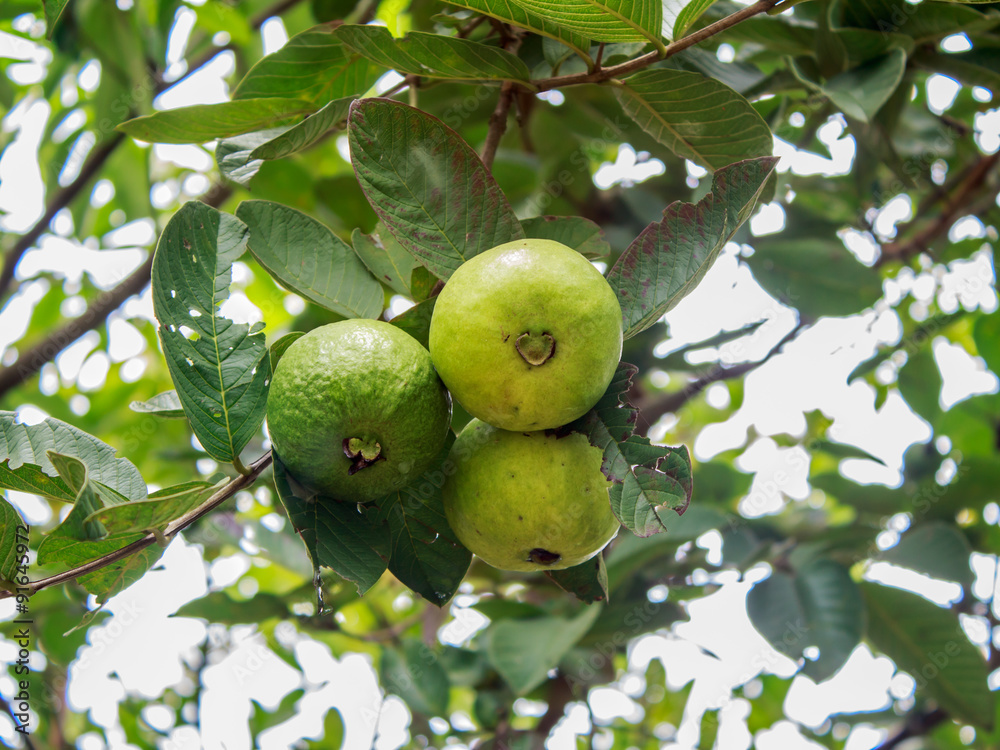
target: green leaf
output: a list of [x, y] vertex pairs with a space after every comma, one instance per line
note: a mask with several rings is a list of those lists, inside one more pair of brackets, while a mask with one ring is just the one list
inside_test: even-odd
[[575, 216], [541, 216], [522, 220], [521, 225], [526, 237], [537, 239], [545, 239], [558, 242], [574, 249], [591, 259], [607, 257], [611, 249], [600, 226], [587, 218]]
[[768, 578], [755, 584], [747, 596], [747, 612], [755, 628], [780, 652], [798, 661], [808, 647], [817, 647], [820, 653], [816, 660], [806, 660], [803, 669], [805, 674], [818, 682], [831, 677], [846, 661], [860, 640], [864, 626], [864, 614], [861, 593], [845, 568], [830, 559], [817, 558], [791, 573], [775, 569]]
[[891, 587], [866, 582], [861, 585], [867, 607], [868, 619], [867, 636], [876, 647], [894, 661], [898, 668], [909, 673], [917, 682], [917, 691], [931, 697], [953, 718], [984, 728], [991, 728], [994, 721], [994, 697], [987, 686], [988, 667], [979, 650], [969, 642], [956, 615], [933, 604], [917, 594]]
[[59, 477], [58, 472], [46, 455], [50, 451], [77, 458], [85, 465], [92, 480], [104, 484], [130, 500], [137, 500], [146, 496], [146, 486], [138, 470], [128, 459], [115, 457], [116, 449], [66, 423], [49, 417], [35, 426], [16, 422], [17, 416], [14, 412], [0, 411], [0, 486], [20, 491], [34, 492], [65, 501], [71, 501], [76, 492], [69, 489]]
[[280, 597], [263, 592], [258, 592], [250, 599], [243, 601], [234, 600], [225, 591], [213, 591], [180, 607], [171, 617], [187, 617], [204, 619], [209, 622], [229, 625], [244, 624], [256, 625], [270, 619], [287, 619], [289, 615], [288, 606]]
[[70, 0], [42, 0], [43, 7], [46, 25], [46, 38], [52, 39], [56, 26]]
[[903, 534], [898, 544], [881, 553], [880, 560], [911, 569], [939, 579], [954, 581], [967, 588], [972, 586], [974, 577], [970, 564], [971, 546], [965, 536], [954, 524], [941, 521], [933, 521], [913, 527]]
[[398, 294], [411, 296], [410, 279], [417, 264], [415, 258], [394, 239], [393, 235], [383, 229], [368, 236], [356, 228], [352, 235], [352, 244], [356, 253], [372, 274], [381, 282]]
[[650, 327], [694, 288], [713, 264], [724, 246], [751, 214], [767, 180], [777, 162], [773, 156], [733, 164], [720, 170], [713, 177], [712, 191], [694, 205], [675, 201], [664, 210], [662, 220], [649, 224], [622, 254], [606, 276], [616, 293], [623, 312], [623, 325], [626, 339]]
[[905, 20], [894, 31], [912, 37], [918, 45], [939, 40], [956, 33], [965, 32], [971, 35], [978, 31], [987, 31], [995, 27], [1000, 20], [1000, 16], [995, 9], [982, 10], [953, 2], [932, 2], [928, 1], [907, 9]]
[[345, 735], [345, 724], [339, 709], [330, 706], [326, 713], [323, 724], [323, 732], [316, 742], [307, 737], [303, 738], [309, 750], [341, 750]]
[[616, 96], [625, 113], [655, 139], [672, 150], [679, 157], [688, 159], [713, 172], [736, 161], [772, 154], [773, 140], [770, 128], [748, 101], [735, 91], [718, 81], [693, 72], [667, 69], [650, 69], [631, 76], [614, 89]]
[[153, 529], [162, 530], [172, 521], [199, 506], [226, 484], [227, 480], [222, 480], [214, 485], [204, 482], [188, 482], [151, 493], [147, 499], [131, 502], [97, 510], [86, 517], [86, 523], [95, 522], [100, 523], [108, 534], [145, 533]]
[[446, 280], [462, 262], [487, 249], [523, 237], [520, 225], [506, 198], [478, 156], [460, 136], [437, 119], [409, 106], [386, 99], [364, 99], [352, 104], [348, 127], [352, 160], [359, 183], [376, 213], [398, 242], [439, 278]]
[[446, 716], [449, 702], [450, 679], [439, 662], [437, 654], [421, 641], [413, 638], [407, 638], [402, 641], [400, 648], [385, 648], [382, 653], [381, 683], [387, 691], [399, 695], [410, 709], [427, 717]]
[[587, 607], [574, 617], [541, 617], [523, 620], [505, 619], [491, 623], [484, 632], [486, 656], [507, 684], [519, 695], [524, 695], [545, 681], [549, 670], [555, 667], [589, 629], [601, 612], [601, 605]]
[[932, 423], [941, 412], [940, 396], [943, 380], [931, 349], [921, 349], [909, 357], [904, 365], [899, 369], [897, 380], [899, 391], [908, 404], [915, 412]]
[[590, 42], [585, 36], [550, 19], [546, 15], [537, 13], [531, 9], [511, 0], [447, 0], [450, 4], [465, 8], [478, 14], [494, 18], [505, 23], [509, 23], [537, 34], [554, 39], [566, 45], [583, 58], [589, 60]]
[[[22, 556], [17, 553], [17, 544], [24, 544], [26, 550], [28, 542], [26, 526], [17, 511], [4, 497], [0, 495], [0, 581], [15, 581]], [[23, 529], [23, 535], [19, 539], [17, 533]]]
[[345, 503], [321, 496], [310, 496], [287, 472], [279, 457], [274, 455], [274, 478], [276, 490], [293, 527], [305, 543], [314, 568], [327, 567], [356, 585], [360, 596], [366, 593], [379, 579], [387, 568], [389, 556], [389, 534], [385, 524], [377, 523], [368, 508], [351, 503]]
[[985, 360], [987, 367], [995, 373], [1000, 373], [1000, 314], [994, 313], [978, 318], [975, 322], [972, 333], [978, 354]]
[[637, 412], [627, 401], [627, 393], [637, 369], [632, 364], [620, 363], [606, 392], [592, 410], [566, 428], [584, 433], [592, 444], [603, 451], [602, 472], [615, 483], [609, 489], [612, 510], [621, 523], [638, 536], [649, 536], [667, 529], [663, 513], [670, 509], [682, 514], [690, 502], [692, 490], [691, 464], [686, 447], [653, 446], [647, 438], [633, 435]]
[[134, 401], [130, 403], [129, 408], [133, 411], [165, 418], [184, 418], [184, 410], [175, 389], [158, 394], [144, 402]]
[[317, 143], [333, 129], [343, 127], [346, 123], [346, 119], [353, 97], [346, 97], [332, 101], [297, 124], [278, 135], [265, 141], [251, 151], [250, 155], [251, 159], [272, 160], [279, 159], [304, 150]]
[[603, 556], [600, 553], [588, 561], [566, 569], [553, 571], [546, 571], [545, 575], [560, 587], [588, 604], [604, 601], [608, 601], [608, 575]]
[[382, 287], [360, 260], [353, 250], [322, 223], [299, 211], [271, 201], [252, 200], [241, 202], [235, 214], [249, 228], [249, 250], [263, 267], [283, 286], [321, 306], [350, 318], [377, 318], [381, 312], [384, 299]]
[[269, 362], [272, 377], [278, 362], [289, 346], [304, 335], [305, 333], [296, 331], [284, 335], [270, 346], [269, 351]]
[[968, 86], [979, 86], [989, 90], [994, 94], [990, 102], [995, 102], [1000, 91], [1000, 48], [975, 48], [961, 53], [943, 53], [923, 49], [911, 58], [917, 66], [925, 70], [946, 75]]
[[369, 25], [341, 25], [335, 32], [336, 36], [350, 48], [380, 65], [394, 69], [402, 74], [411, 74], [434, 78], [469, 80], [502, 81], [506, 80], [526, 82], [530, 80], [530, 71], [521, 59], [502, 49], [462, 38], [422, 32], [412, 32], [402, 39], [394, 39], [386, 27]]
[[896, 48], [857, 67], [834, 76], [822, 84], [813, 80], [792, 62], [791, 69], [798, 79], [814, 90], [824, 95], [846, 115], [866, 123], [870, 121], [888, 100], [902, 80], [906, 66], [907, 54], [903, 49]]
[[324, 24], [304, 31], [294, 36], [280, 49], [264, 57], [251, 68], [232, 94], [233, 100], [294, 96], [319, 105], [326, 105], [332, 101], [362, 94], [374, 84], [382, 71], [342, 43], [334, 34], [334, 26]]
[[754, 242], [755, 252], [747, 261], [757, 280], [770, 294], [785, 304], [795, 307], [809, 320], [825, 316], [845, 316], [858, 313], [873, 305], [882, 296], [882, 281], [877, 271], [863, 265], [836, 239], [762, 239]]
[[308, 101], [290, 98], [258, 98], [204, 105], [194, 105], [158, 112], [126, 121], [118, 125], [117, 129], [138, 140], [154, 143], [201, 143], [221, 138], [226, 138], [291, 122], [299, 117], [312, 111], [316, 106]]
[[288, 131], [289, 127], [276, 127], [244, 134], [220, 140], [216, 146], [215, 157], [221, 173], [225, 178], [243, 185], [247, 185], [264, 164], [263, 159], [253, 158], [252, 155], [257, 148], [267, 144]]
[[661, 48], [662, 4], [659, 0], [513, 0], [519, 5], [532, 13], [552, 21], [593, 41], [609, 43], [641, 41], [648, 41]]
[[673, 25], [673, 30], [672, 39], [679, 39], [686, 35], [688, 30], [716, 0], [689, 0], [677, 15]]
[[259, 328], [233, 322], [219, 313], [219, 306], [228, 296], [232, 265], [244, 252], [249, 231], [242, 221], [193, 200], [181, 207], [164, 228], [155, 251], [152, 272], [152, 297], [164, 354], [179, 398], [198, 440], [212, 458], [226, 463], [235, 459], [257, 431], [264, 419], [269, 371], [265, 338]]
[[44, 553], [47, 542], [57, 538], [85, 541], [92, 541], [106, 536], [107, 532], [101, 523], [90, 516], [106, 507], [120, 504], [120, 499], [113, 493], [101, 492], [90, 479], [86, 465], [77, 458], [49, 451], [48, 456], [63, 482], [75, 495], [72, 508], [56, 529], [46, 536], [39, 548], [39, 564], [46, 564], [49, 559]]
[[[90, 593], [95, 595], [99, 604], [103, 604], [111, 598], [142, 578], [164, 553], [164, 549], [156, 544], [151, 544], [138, 552], [118, 560], [98, 570], [78, 578], [77, 582]], [[105, 541], [95, 543], [93, 546], [117, 543], [116, 549], [143, 538], [144, 534], [110, 537]]]
[[[389, 568], [399, 581], [436, 606], [443, 607], [453, 596], [471, 564], [472, 555], [457, 539], [445, 516], [441, 491], [446, 475], [438, 469], [426, 473], [409, 487], [380, 501], [381, 512], [387, 516], [392, 539], [392, 549]], [[450, 439], [441, 456], [446, 455], [452, 441]]]
[[402, 313], [392, 318], [389, 322], [403, 330], [427, 348], [429, 347], [429, 330], [435, 304], [437, 297], [432, 297], [416, 304]]

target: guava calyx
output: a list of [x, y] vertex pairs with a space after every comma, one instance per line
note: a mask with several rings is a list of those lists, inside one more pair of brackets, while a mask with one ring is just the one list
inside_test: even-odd
[[522, 359], [530, 365], [539, 367], [553, 357], [555, 353], [556, 343], [552, 335], [548, 333], [544, 333], [537, 335], [525, 332], [516, 339], [515, 346]]
[[348, 470], [348, 475], [352, 476], [358, 472], [385, 458], [381, 453], [381, 445], [374, 439], [365, 440], [360, 438], [344, 438], [343, 443], [343, 450], [345, 455], [353, 461]]
[[552, 565], [556, 563], [561, 559], [561, 555], [549, 551], [541, 548], [533, 548], [528, 555], [528, 561], [541, 565]]

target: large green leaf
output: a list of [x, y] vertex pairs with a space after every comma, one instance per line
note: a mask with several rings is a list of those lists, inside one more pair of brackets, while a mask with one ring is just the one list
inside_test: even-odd
[[519, 695], [525, 694], [545, 681], [548, 671], [556, 666], [590, 628], [601, 612], [601, 605], [594, 605], [585, 608], [574, 617], [540, 617], [528, 619], [505, 619], [491, 623], [485, 632], [485, 651], [490, 662], [508, 685]]
[[47, 456], [49, 451], [77, 458], [85, 465], [91, 479], [109, 487], [128, 499], [137, 500], [146, 496], [146, 486], [138, 470], [128, 459], [115, 457], [115, 449], [96, 438], [66, 423], [49, 417], [36, 425], [18, 423], [14, 412], [0, 412], [0, 487], [39, 494], [68, 502], [72, 501], [77, 493], [68, 488]]
[[398, 294], [412, 296], [410, 282], [414, 269], [417, 265], [415, 258], [397, 242], [390, 232], [385, 231], [383, 226], [382, 231], [377, 231], [370, 236], [365, 234], [359, 229], [355, 229], [352, 235], [352, 244], [355, 252], [375, 278]]
[[4, 497], [0, 496], [0, 581], [15, 581], [18, 569], [21, 564], [23, 555], [17, 553], [18, 544], [28, 545], [28, 532], [27, 527], [14, 507], [8, 503]]
[[506, 198], [478, 156], [460, 136], [437, 119], [409, 106], [387, 99], [364, 99], [352, 103], [348, 128], [353, 164], [361, 187], [378, 216], [400, 244], [410, 252], [435, 275], [445, 280], [468, 258], [502, 243], [524, 237], [520, 225]]
[[587, 218], [574, 216], [540, 216], [522, 220], [521, 224], [526, 236], [532, 238], [553, 240], [572, 248], [589, 258], [604, 258], [612, 251], [600, 226]]
[[[409, 487], [380, 501], [382, 515], [387, 516], [392, 538], [392, 548], [389, 570], [405, 585], [436, 606], [442, 607], [451, 599], [468, 570], [472, 555], [459, 541], [447, 521], [441, 495], [445, 474], [438, 469], [426, 473]], [[448, 445], [442, 455], [446, 455]]]
[[871, 583], [862, 583], [862, 589], [868, 613], [867, 636], [876, 647], [892, 659], [900, 669], [909, 673], [917, 681], [917, 691], [931, 697], [954, 718], [984, 728], [991, 728], [995, 719], [994, 697], [987, 684], [989, 669], [979, 650], [968, 641], [956, 614], [935, 605], [917, 594]]
[[293, 527], [305, 543], [314, 568], [327, 567], [356, 585], [359, 595], [363, 595], [377, 582], [386, 569], [389, 556], [389, 534], [386, 525], [375, 520], [368, 507], [338, 501], [322, 496], [313, 496], [298, 485], [288, 473], [279, 457], [274, 455], [274, 479], [277, 492]]
[[526, 82], [530, 80], [530, 71], [521, 59], [502, 49], [462, 38], [421, 32], [412, 32], [402, 39], [395, 39], [385, 27], [369, 25], [342, 25], [336, 31], [337, 38], [356, 52], [383, 66], [392, 68], [403, 74], [412, 74], [433, 78], [496, 81], [510, 80]]
[[793, 64], [791, 68], [797, 78], [814, 90], [828, 97], [832, 103], [846, 115], [866, 123], [870, 121], [889, 99], [901, 82], [906, 67], [907, 55], [903, 49], [896, 48], [857, 67], [839, 74], [822, 83], [814, 80]]
[[249, 227], [249, 250], [263, 267], [284, 286], [323, 307], [350, 318], [377, 318], [382, 310], [384, 296], [382, 288], [351, 248], [322, 223], [299, 211], [271, 201], [254, 200], [241, 202], [235, 214]]
[[650, 69], [631, 76], [615, 89], [615, 94], [624, 111], [649, 134], [676, 154], [713, 171], [737, 161], [772, 154], [773, 140], [770, 128], [748, 101], [734, 90], [718, 81], [693, 72], [667, 69]]
[[55, 30], [56, 26], [70, 0], [42, 0], [43, 7], [46, 25], [46, 36], [51, 39]]
[[402, 698], [409, 709], [428, 717], [448, 715], [450, 681], [436, 654], [421, 640], [405, 638], [399, 649], [388, 647], [382, 651], [381, 683], [387, 691], [394, 693]]
[[768, 578], [754, 585], [747, 596], [747, 612], [756, 629], [768, 640], [775, 649], [796, 660], [800, 659], [807, 648], [814, 647], [819, 650], [818, 659], [804, 661], [803, 672], [818, 682], [829, 678], [844, 664], [861, 638], [864, 626], [864, 613], [861, 595], [846, 569], [830, 559], [816, 558], [792, 572], [774, 570]]
[[383, 71], [345, 45], [334, 34], [334, 26], [320, 25], [295, 35], [280, 49], [263, 58], [251, 68], [232, 94], [234, 100], [293, 96], [321, 106], [335, 100], [362, 94], [373, 85]]
[[115, 505], [97, 510], [86, 517], [87, 522], [99, 522], [108, 534], [145, 533], [154, 529], [162, 531], [170, 522], [199, 506], [224, 485], [227, 480], [223, 480], [214, 485], [204, 482], [193, 481], [153, 492], [144, 500]]
[[314, 110], [316, 106], [308, 101], [292, 98], [256, 98], [205, 105], [194, 105], [163, 111], [129, 120], [118, 125], [117, 129], [138, 140], [159, 143], [199, 143], [233, 136], [289, 123]]
[[943, 382], [941, 374], [932, 351], [928, 347], [911, 354], [904, 365], [898, 370], [897, 383], [900, 393], [914, 412], [933, 423], [941, 412], [940, 395]]
[[614, 482], [609, 491], [612, 510], [621, 523], [638, 536], [645, 537], [669, 529], [665, 516], [667, 511], [684, 512], [690, 502], [692, 491], [691, 465], [686, 446], [676, 448], [652, 445], [648, 438], [633, 435], [637, 412], [628, 402], [627, 393], [637, 369], [632, 365], [620, 363], [606, 392], [591, 410], [567, 427], [586, 434], [591, 444], [603, 450], [602, 472]]
[[913, 527], [903, 534], [898, 544], [879, 555], [881, 560], [908, 568], [941, 579], [955, 581], [966, 587], [971, 587], [974, 577], [970, 564], [971, 547], [965, 535], [953, 524], [940, 521], [934, 521]]
[[257, 431], [264, 419], [269, 373], [265, 337], [259, 326], [236, 323], [220, 314], [219, 305], [228, 297], [232, 263], [241, 256], [247, 243], [248, 229], [239, 219], [198, 202], [188, 202], [170, 220], [157, 243], [152, 270], [152, 297], [164, 354], [179, 397], [197, 438], [210, 456], [225, 463], [234, 460]]
[[661, 47], [662, 4], [659, 0], [512, 0], [530, 13], [544, 18], [594, 41], [608, 43], [648, 41]]
[[608, 600], [608, 575], [603, 555], [600, 553], [588, 561], [566, 569], [545, 572], [547, 577], [567, 592], [574, 594], [577, 598], [589, 604]]
[[785, 304], [795, 307], [807, 318], [813, 319], [823, 316], [844, 316], [859, 313], [871, 306], [882, 296], [882, 283], [878, 271], [860, 264], [838, 239], [778, 239], [762, 238], [754, 243], [755, 252], [747, 261], [757, 280], [770, 294]]
[[648, 225], [631, 244], [608, 272], [607, 279], [616, 293], [623, 312], [623, 325], [626, 339], [650, 327], [694, 288], [708, 271], [726, 243], [749, 217], [777, 160], [772, 156], [733, 164], [717, 171], [713, 178], [712, 191], [696, 204], [673, 202], [665, 209], [661, 220]]
[[590, 42], [585, 36], [550, 19], [546, 16], [535, 12], [513, 0], [446, 0], [451, 4], [468, 9], [478, 14], [494, 18], [502, 22], [509, 23], [540, 35], [551, 38], [563, 43], [582, 57], [589, 59]]

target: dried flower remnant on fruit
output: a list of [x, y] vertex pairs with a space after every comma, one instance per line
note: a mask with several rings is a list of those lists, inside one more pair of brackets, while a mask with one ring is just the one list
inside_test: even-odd
[[556, 347], [555, 339], [548, 333], [543, 333], [539, 335], [533, 335], [529, 333], [524, 333], [514, 342], [519, 355], [531, 366], [541, 366], [554, 356]]
[[359, 438], [344, 438], [343, 443], [344, 454], [353, 461], [347, 475], [352, 476], [361, 470], [370, 466], [379, 460], [384, 460], [385, 456], [381, 454], [381, 446], [376, 440], [365, 441]]

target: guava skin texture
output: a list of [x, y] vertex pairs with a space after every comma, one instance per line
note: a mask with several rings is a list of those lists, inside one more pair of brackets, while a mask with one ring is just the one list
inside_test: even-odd
[[311, 331], [290, 345], [277, 364], [268, 394], [268, 429], [273, 448], [295, 480], [321, 495], [348, 502], [368, 502], [404, 487], [430, 468], [444, 446], [451, 422], [451, 398], [433, 367], [429, 354], [416, 340], [395, 326], [379, 321], [356, 319], [329, 324]]
[[436, 299], [429, 332], [429, 348], [437, 371], [454, 397], [470, 414], [494, 426], [514, 431], [551, 429], [567, 424], [588, 412], [606, 391], [622, 355], [622, 312], [615, 294], [600, 272], [577, 251], [552, 240], [527, 239], [506, 243], [478, 255], [459, 266]]
[[451, 528], [470, 551], [495, 568], [511, 571], [558, 570], [578, 565], [594, 557], [616, 534], [620, 526], [611, 509], [608, 489], [611, 485], [600, 469], [603, 451], [591, 445], [585, 435], [574, 432], [558, 438], [555, 433], [506, 431], [473, 419], [460, 434], [450, 452], [448, 466], [455, 469], [443, 486], [444, 509]]

